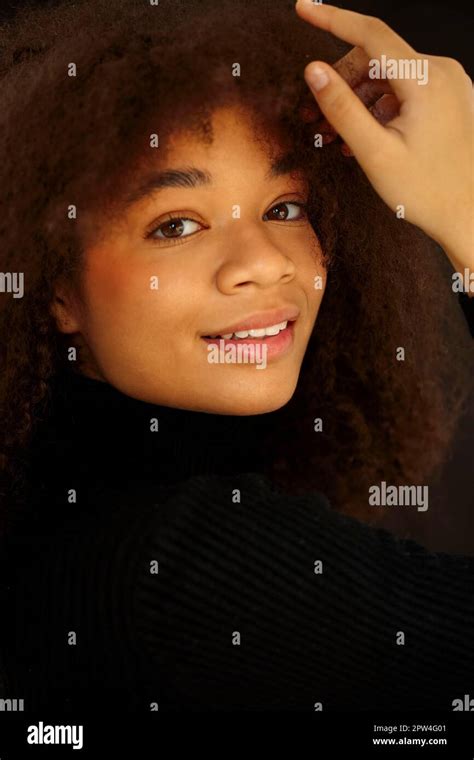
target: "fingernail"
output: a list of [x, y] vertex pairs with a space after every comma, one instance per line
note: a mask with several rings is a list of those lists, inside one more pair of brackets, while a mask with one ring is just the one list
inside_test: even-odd
[[329, 82], [329, 78], [328, 74], [326, 70], [320, 66], [316, 64], [307, 70], [307, 79], [311, 87], [316, 91], [318, 91], [325, 87]]

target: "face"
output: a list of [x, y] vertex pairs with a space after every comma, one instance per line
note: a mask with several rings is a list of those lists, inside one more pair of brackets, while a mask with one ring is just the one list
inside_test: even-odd
[[[188, 134], [176, 134], [167, 147], [165, 164], [154, 167], [148, 184], [141, 186], [117, 221], [108, 221], [96, 241], [86, 248], [80, 299], [71, 292], [59, 292], [55, 311], [60, 331], [72, 333], [86, 359], [83, 374], [108, 382], [127, 395], [155, 404], [223, 414], [248, 415], [272, 411], [286, 404], [294, 393], [303, 359], [324, 292], [325, 276], [319, 243], [304, 211], [308, 188], [301, 174], [271, 172], [274, 160], [255, 138], [251, 121], [233, 107], [223, 107], [212, 114], [213, 142], [209, 145]], [[197, 170], [184, 184], [169, 172], [185, 171]]]

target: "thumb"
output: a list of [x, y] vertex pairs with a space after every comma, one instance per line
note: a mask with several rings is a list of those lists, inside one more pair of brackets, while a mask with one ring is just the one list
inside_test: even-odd
[[376, 148], [378, 153], [382, 144], [389, 141], [391, 137], [385, 128], [378, 123], [344, 79], [328, 64], [321, 62], [312, 62], [306, 66], [304, 73], [305, 79], [325, 117], [347, 144], [362, 165], [370, 162], [370, 155]]

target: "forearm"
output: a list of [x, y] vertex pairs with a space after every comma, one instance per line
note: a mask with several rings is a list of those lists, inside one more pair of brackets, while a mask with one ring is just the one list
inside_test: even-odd
[[471, 299], [474, 295], [474, 227], [472, 222], [466, 218], [464, 222], [458, 218], [453, 228], [441, 232], [435, 239], [443, 249], [446, 255], [450, 261], [456, 273], [460, 274], [464, 281], [467, 281], [467, 286], [463, 289]]

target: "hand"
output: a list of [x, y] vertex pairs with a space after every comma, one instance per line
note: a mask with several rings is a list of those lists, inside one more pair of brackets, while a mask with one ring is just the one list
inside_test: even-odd
[[[369, 79], [369, 58], [361, 48], [355, 47], [344, 56], [332, 65], [333, 67], [350, 86], [354, 92], [379, 122], [384, 124], [393, 119], [399, 112], [400, 104], [386, 79]], [[312, 95], [301, 108], [301, 117], [304, 121], [313, 123], [316, 131], [322, 134], [323, 144], [327, 144], [337, 139], [338, 135], [333, 126], [323, 117], [320, 108]], [[354, 155], [348, 145], [342, 141], [341, 146], [341, 152], [348, 157]]]
[[[296, 10], [301, 18], [356, 46], [353, 50], [333, 67], [323, 62], [311, 62], [304, 70], [305, 79], [330, 126], [325, 141], [330, 141], [331, 128], [340, 135], [358, 162], [376, 191], [394, 212], [403, 205], [407, 220], [420, 227], [442, 246], [457, 271], [469, 268], [474, 271], [472, 212], [473, 190], [473, 121], [474, 103], [472, 82], [460, 64], [453, 59], [419, 54], [381, 20], [350, 11], [306, 0], [298, 0]], [[415, 72], [427, 72], [426, 83], [419, 83], [417, 78], [369, 79], [369, 59], [382, 60], [383, 55], [386, 61], [412, 59]], [[321, 75], [315, 80], [310, 76], [316, 68]]]

